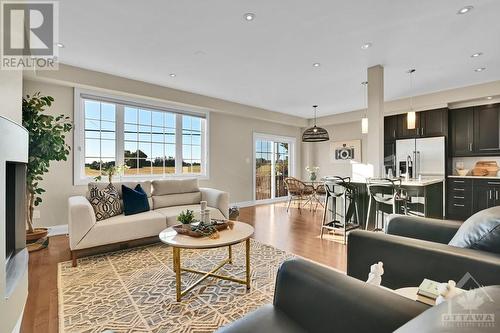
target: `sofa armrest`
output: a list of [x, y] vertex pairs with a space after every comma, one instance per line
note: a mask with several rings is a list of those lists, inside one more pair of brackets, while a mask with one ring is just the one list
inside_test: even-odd
[[458, 230], [462, 223], [457, 221], [443, 220], [429, 218], [409, 216], [395, 214], [391, 214], [388, 218], [386, 229], [387, 234], [395, 235], [441, 243], [448, 244]]
[[96, 219], [94, 211], [92, 206], [88, 200], [83, 196], [73, 196], [68, 199], [69, 215], [69, 219], [68, 223], [70, 247], [72, 251], [77, 245], [85, 236], [92, 228], [96, 224]]
[[207, 201], [208, 206], [219, 209], [223, 215], [227, 218], [229, 218], [229, 194], [223, 191], [211, 188], [199, 188], [202, 195], [202, 201]]
[[371, 265], [379, 261], [384, 262], [384, 274], [382, 278], [382, 285], [394, 289], [405, 287], [415, 287], [420, 285], [424, 278], [442, 282], [452, 279], [458, 282], [469, 272], [478, 282], [484, 285], [493, 285], [500, 284], [500, 255], [471, 249], [462, 248], [416, 239], [366, 231], [355, 230], [348, 235], [347, 264], [347, 275], [366, 281]]
[[[397, 294], [349, 277], [344, 274], [301, 259], [293, 259], [283, 263], [278, 272], [275, 291], [274, 306], [307, 332], [370, 332], [376, 331], [381, 332], [391, 332], [421, 313], [429, 307], [406, 298]], [[332, 324], [334, 317], [339, 319]]]

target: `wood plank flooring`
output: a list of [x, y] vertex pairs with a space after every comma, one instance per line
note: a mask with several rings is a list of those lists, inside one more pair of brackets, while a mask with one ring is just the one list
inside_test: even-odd
[[[346, 247], [339, 243], [329, 240], [319, 238], [322, 210], [313, 213], [306, 209], [299, 213], [298, 209], [292, 207], [287, 214], [285, 202], [267, 205], [262, 205], [240, 209], [240, 220], [255, 226], [255, 233], [253, 238], [261, 242], [343, 271], [346, 271]], [[57, 263], [70, 260], [69, 245], [67, 236], [55, 236], [50, 239], [50, 248], [29, 254], [29, 293], [21, 328], [21, 332], [28, 333], [58, 333]]]

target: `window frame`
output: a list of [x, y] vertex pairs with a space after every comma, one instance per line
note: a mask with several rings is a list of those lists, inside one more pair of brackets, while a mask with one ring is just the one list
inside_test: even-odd
[[[252, 141], [252, 157], [253, 171], [252, 178], [253, 176], [252, 185], [252, 197], [254, 202], [263, 203], [269, 203], [283, 201], [288, 199], [288, 196], [278, 197], [274, 197], [275, 192], [274, 185], [271, 189], [271, 199], [256, 199], [256, 174], [257, 170], [256, 165], [256, 143], [258, 140], [288, 143], [289, 145], [288, 155], [289, 161], [289, 177], [296, 177], [297, 166], [297, 162], [296, 157], [298, 156], [297, 151], [297, 141], [295, 137], [286, 136], [270, 134], [259, 132], [254, 131]], [[275, 158], [274, 153], [273, 155], [272, 163], [272, 167], [274, 170]], [[274, 178], [275, 176], [273, 172], [271, 175], [272, 179], [271, 182], [274, 183], [275, 182]]]
[[[176, 170], [175, 174], [125, 175], [120, 178], [121, 181], [131, 181], [161, 179], [191, 178], [195, 177], [201, 180], [209, 180], [209, 143], [210, 111], [206, 109], [172, 103], [144, 98], [134, 97], [117, 94], [78, 88], [74, 88], [74, 121], [73, 144], [73, 185], [86, 185], [90, 182], [95, 181], [93, 177], [85, 175], [85, 122], [84, 101], [93, 98], [98, 101], [110, 103], [115, 103], [116, 107], [115, 128], [116, 137], [115, 158], [116, 163], [121, 164], [124, 160], [124, 107], [128, 105], [132, 107], [142, 107], [154, 111], [159, 111], [170, 112], [181, 116], [176, 116], [176, 141], [175, 146], [176, 152]], [[180, 128], [177, 126], [182, 123], [182, 115], [200, 117], [206, 119], [202, 122], [201, 149], [201, 161], [202, 173], [182, 173], [182, 124]], [[107, 177], [103, 177], [103, 181], [106, 181]], [[178, 159], [181, 163], [177, 163]]]

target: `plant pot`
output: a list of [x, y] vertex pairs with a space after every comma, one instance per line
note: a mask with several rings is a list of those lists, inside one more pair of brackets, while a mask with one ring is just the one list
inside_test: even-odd
[[48, 233], [48, 229], [46, 228], [35, 228], [31, 233], [27, 231], [26, 232], [26, 239], [27, 247], [29, 252], [37, 251], [47, 247], [49, 243], [49, 238], [47, 237]]

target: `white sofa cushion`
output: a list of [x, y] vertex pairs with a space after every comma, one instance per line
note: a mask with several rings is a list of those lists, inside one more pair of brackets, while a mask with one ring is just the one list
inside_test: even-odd
[[105, 244], [109, 244], [160, 235], [158, 234], [167, 227], [166, 219], [165, 215], [155, 211], [150, 211], [142, 213], [126, 216], [122, 214], [100, 221], [96, 222], [92, 228], [79, 243], [71, 249], [75, 250], [88, 248]]
[[164, 195], [155, 196], [157, 195], [152, 196], [153, 204], [153, 209], [157, 209], [165, 207], [184, 205], [196, 204], [200, 203], [202, 197], [201, 192], [193, 192], [189, 193], [185, 193]]
[[[200, 219], [200, 207], [199, 203], [194, 205], [188, 205], [167, 207], [153, 210], [159, 213], [166, 217], [168, 226], [172, 226], [178, 224], [177, 217], [181, 212], [188, 209], [194, 211], [195, 219]], [[224, 215], [220, 211], [219, 209], [211, 207], [206, 207], [210, 212], [210, 217], [217, 219], [225, 219]]]
[[193, 178], [191, 179], [184, 179], [176, 180], [178, 179], [166, 180], [154, 180], [152, 183], [152, 195], [154, 196], [175, 194], [195, 192], [199, 192], [198, 179]]

